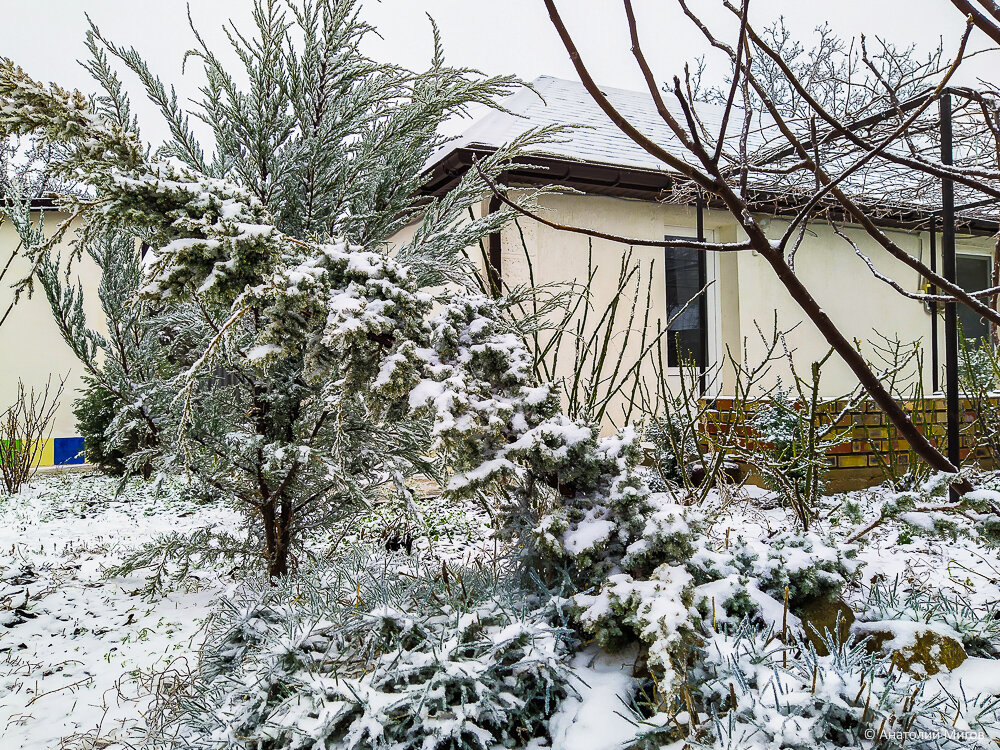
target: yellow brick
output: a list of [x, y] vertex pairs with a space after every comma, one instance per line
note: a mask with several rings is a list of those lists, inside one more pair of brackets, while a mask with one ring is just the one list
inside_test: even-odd
[[844, 468], [852, 468], [867, 467], [868, 464], [867, 457], [863, 455], [847, 455], [838, 457], [838, 466]]

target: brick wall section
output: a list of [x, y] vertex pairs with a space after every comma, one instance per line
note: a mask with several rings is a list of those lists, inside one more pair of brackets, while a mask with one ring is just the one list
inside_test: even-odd
[[[904, 471], [911, 458], [907, 443], [899, 437], [894, 427], [879, 408], [871, 403], [862, 403], [843, 413], [837, 425], [844, 433], [844, 441], [828, 450], [827, 457], [830, 468], [826, 481], [831, 491], [842, 491], [876, 485], [885, 479], [883, 463], [894, 460]], [[903, 406], [920, 430], [938, 447], [944, 450], [946, 442], [946, 405], [943, 397], [904, 402]], [[986, 465], [994, 465], [995, 461], [987, 446], [978, 444], [974, 425], [976, 415], [972, 403], [963, 399], [960, 403], [961, 435], [960, 454], [964, 462], [969, 457], [970, 451], [974, 451], [974, 461]], [[730, 399], [716, 399], [706, 414], [705, 429], [708, 436], [732, 429], [749, 440], [753, 437], [750, 429], [738, 424], [739, 416]], [[846, 401], [833, 401], [820, 406], [821, 419], [828, 421], [845, 409]], [[1000, 398], [994, 398], [994, 405], [1000, 404]]]

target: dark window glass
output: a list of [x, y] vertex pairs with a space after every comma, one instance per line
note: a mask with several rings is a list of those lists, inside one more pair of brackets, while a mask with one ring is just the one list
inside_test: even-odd
[[[970, 255], [956, 255], [956, 283], [965, 290], [971, 292], [982, 290], [990, 286], [991, 273], [990, 259], [984, 256]], [[957, 311], [964, 337], [968, 339], [986, 340], [989, 332], [987, 323], [973, 311], [963, 305], [957, 305]]]
[[[700, 250], [685, 248], [666, 248], [665, 253], [666, 311], [668, 320], [678, 314], [677, 319], [671, 324], [668, 336], [668, 365], [672, 367], [693, 361], [698, 367], [705, 367], [705, 325], [706, 309], [704, 295], [683, 309], [685, 305], [695, 297], [705, 284], [706, 271], [704, 254]], [[665, 239], [680, 239], [669, 236]]]

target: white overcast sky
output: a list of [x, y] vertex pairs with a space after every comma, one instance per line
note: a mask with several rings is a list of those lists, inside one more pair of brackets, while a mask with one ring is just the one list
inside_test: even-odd
[[[429, 14], [440, 24], [448, 61], [494, 73], [513, 73], [529, 80], [542, 74], [576, 78], [566, 54], [552, 28], [541, 0], [365, 0], [365, 17], [379, 29], [382, 38], [370, 38], [367, 50], [370, 55], [417, 69], [425, 65], [431, 52]], [[194, 96], [200, 80], [194, 65], [182, 76], [181, 57], [192, 41], [183, 0], [0, 0], [0, 55], [10, 57], [35, 77], [90, 91], [93, 85], [75, 61], [85, 56], [83, 41], [87, 11], [110, 40], [136, 47], [165, 81], [177, 84], [180, 96]], [[781, 15], [806, 44], [815, 26], [828, 21], [841, 36], [880, 35], [900, 45], [912, 42], [929, 49], [943, 36], [949, 55], [954, 49], [965, 21], [948, 0], [751, 0], [751, 18], [759, 27]], [[630, 55], [622, 5], [618, 0], [560, 0], [559, 6], [597, 80], [604, 85], [638, 89], [643, 85]], [[681, 15], [674, 0], [635, 0], [646, 49], [661, 80], [683, 72], [683, 65], [705, 51], [699, 35]], [[230, 19], [245, 27], [252, 0], [190, 0], [191, 15], [208, 42], [225, 47], [221, 26]], [[124, 76], [134, 94], [145, 136], [154, 141], [163, 137], [164, 130], [129, 76]], [[961, 82], [974, 83], [976, 75], [988, 79], [1000, 60], [993, 54], [970, 60]], [[731, 17], [722, 7], [721, 0], [689, 0], [713, 24], [731, 24]], [[975, 31], [974, 43], [982, 46], [984, 37]]]

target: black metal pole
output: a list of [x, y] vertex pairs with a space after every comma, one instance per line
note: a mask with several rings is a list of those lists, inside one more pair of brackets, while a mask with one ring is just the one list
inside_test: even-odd
[[[930, 300], [929, 305], [932, 320], [931, 329], [931, 345], [932, 393], [939, 391], [940, 383], [938, 341], [938, 303], [934, 300]], [[937, 272], [936, 215], [930, 214], [930, 271]], [[929, 292], [933, 295], [937, 293], [937, 286], [932, 284], [929, 288]]]
[[[501, 236], [500, 232], [493, 232], [488, 237], [488, 253], [486, 261], [486, 275], [491, 296], [498, 298], [502, 295], [503, 282], [502, 277], [502, 255]], [[500, 210], [502, 203], [499, 197], [495, 195], [491, 198], [488, 208], [488, 213], [492, 214]]]
[[[946, 396], [947, 424], [947, 458], [957, 468], [960, 464], [958, 352], [957, 316], [956, 302], [945, 302], [945, 332]], [[952, 180], [942, 179], [942, 276], [953, 284], [956, 280], [955, 233], [954, 192]], [[941, 162], [949, 166], [953, 161], [951, 95], [945, 92], [940, 101]]]
[[[701, 372], [700, 373], [700, 386], [703, 396], [707, 386], [708, 352], [708, 320], [707, 291], [700, 295], [698, 302], [698, 311], [700, 327], [699, 340]], [[705, 242], [704, 225], [704, 199], [700, 187], [697, 192], [696, 213], [696, 230], [698, 242]], [[704, 289], [707, 283], [707, 260], [705, 252], [700, 252], [698, 258], [698, 281], [700, 289]]]

